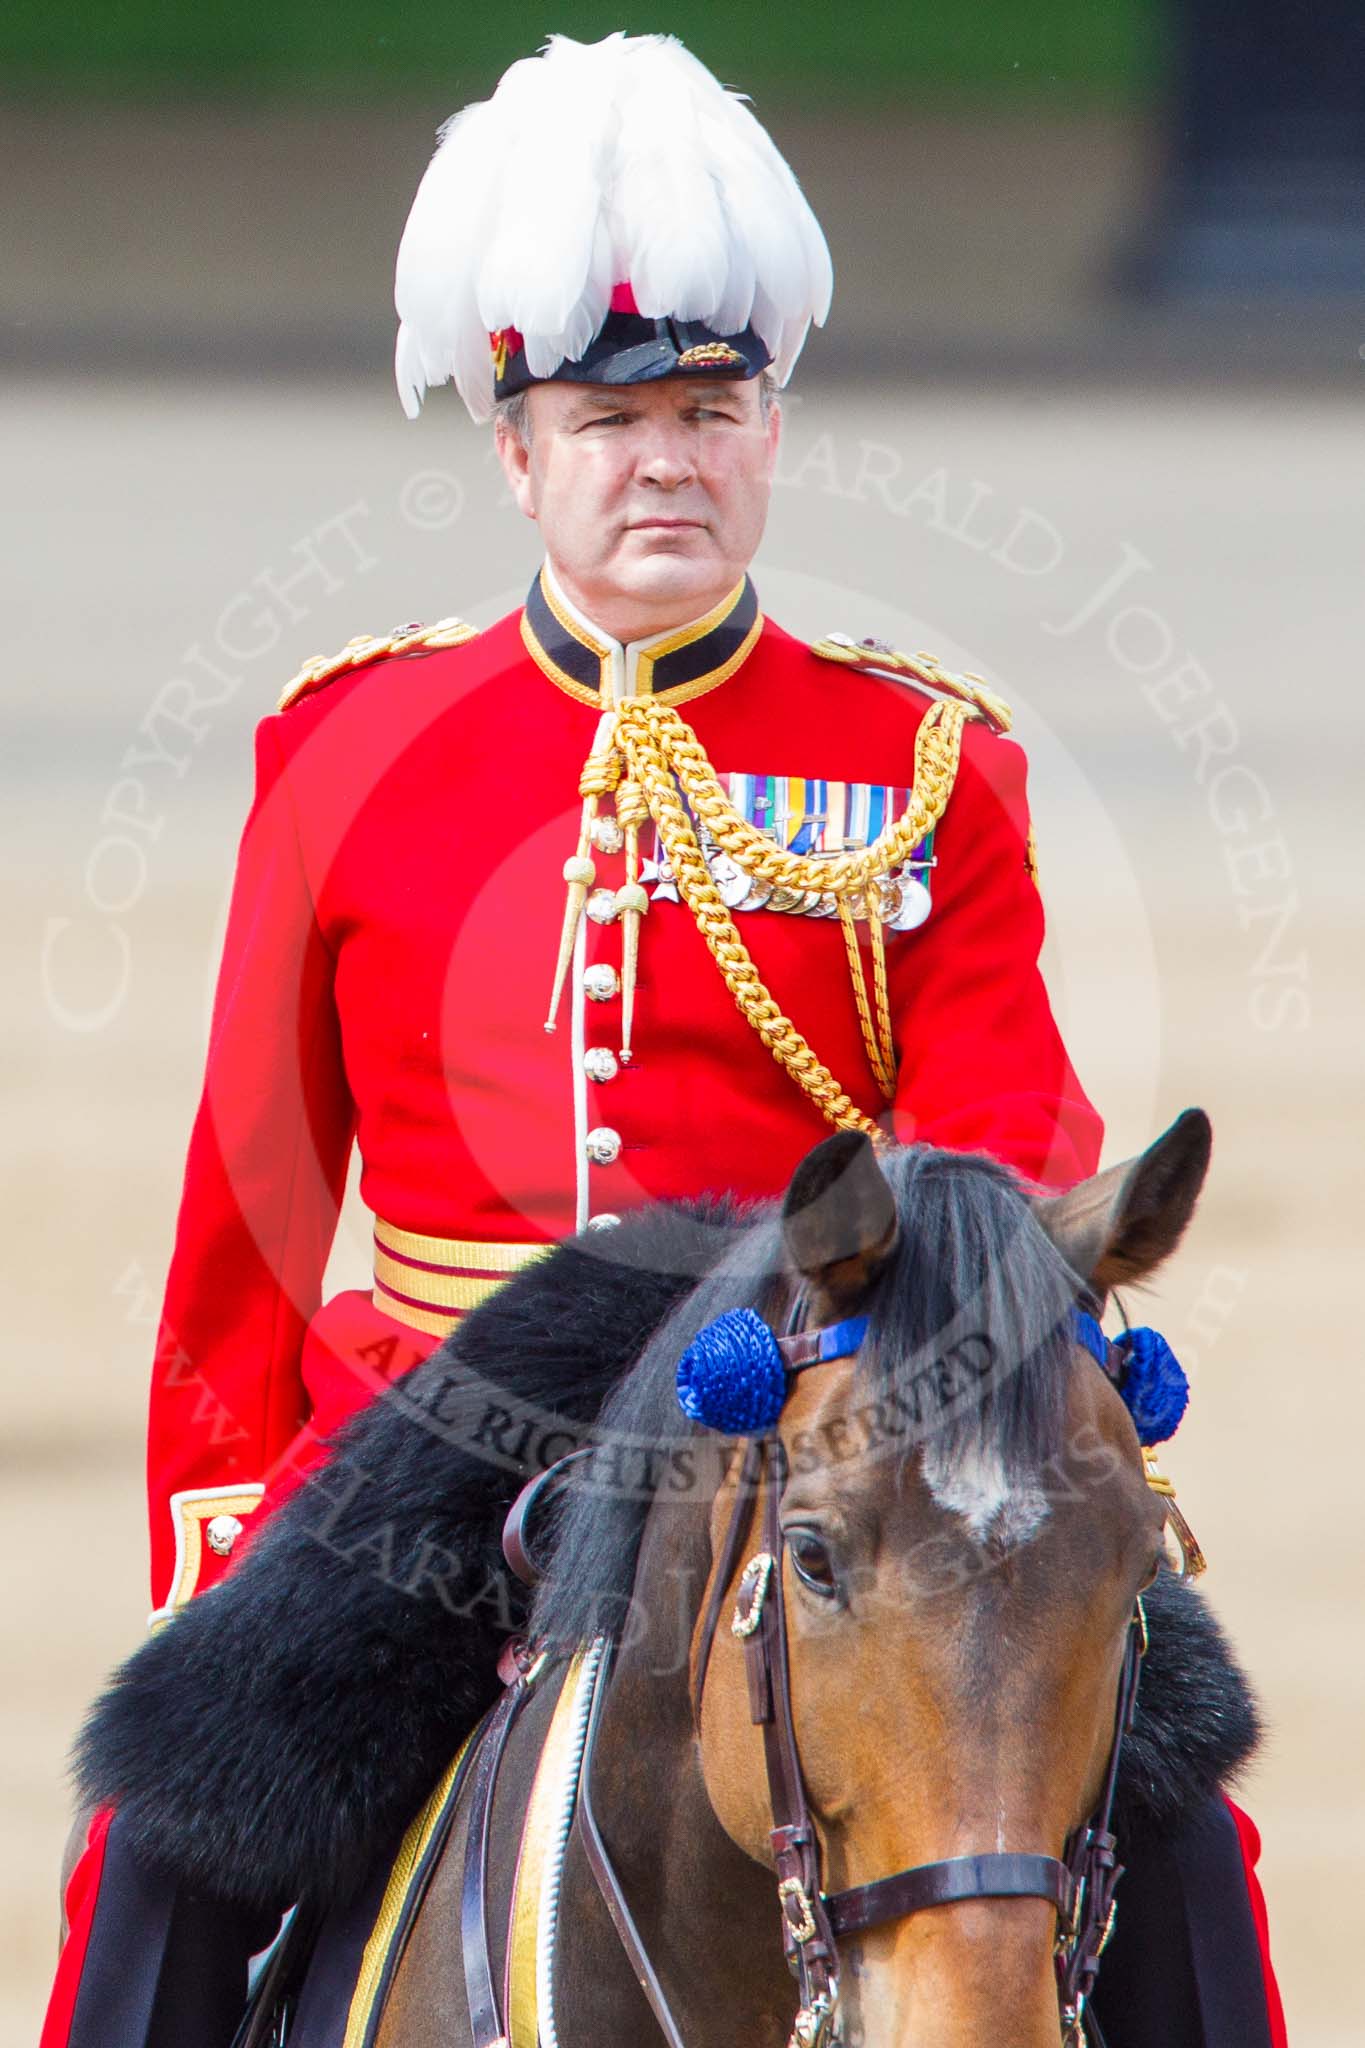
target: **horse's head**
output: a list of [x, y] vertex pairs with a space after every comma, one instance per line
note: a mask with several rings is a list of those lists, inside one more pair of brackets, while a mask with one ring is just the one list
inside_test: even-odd
[[[1116, 1696], [1136, 1597], [1154, 1576], [1162, 1550], [1163, 1504], [1146, 1486], [1138, 1439], [1122, 1397], [1074, 1336], [1074, 1304], [1147, 1276], [1181, 1239], [1208, 1167], [1209, 1123], [1190, 1111], [1140, 1157], [1054, 1198], [1032, 1197], [990, 1162], [916, 1148], [879, 1162], [870, 1144], [851, 1133], [830, 1138], [801, 1165], [782, 1217], [787, 1272], [770, 1307], [775, 1328], [798, 1302], [807, 1329], [866, 1314], [869, 1333], [858, 1354], [795, 1375], [782, 1413], [781, 1564], [796, 1739], [829, 1894], [944, 1858], [1015, 1851], [1057, 1858], [1099, 1798], [1114, 1741]], [[842, 1944], [845, 2032], [870, 2047], [924, 2040], [950, 2048], [1057, 2048], [1056, 1909], [1042, 1897], [981, 1897], [894, 1917]], [[702, 1765], [711, 1801], [726, 1831], [750, 1856], [769, 1863], [772, 1820], [761, 1732], [752, 1721], [743, 1644], [722, 1624], [707, 1666], [700, 1715]], [[737, 1485], [733, 1466], [712, 1512], [713, 1559], [720, 1559]], [[758, 1507], [737, 1564], [761, 1548]], [[732, 1569], [723, 1614], [728, 1617], [740, 1574]]]

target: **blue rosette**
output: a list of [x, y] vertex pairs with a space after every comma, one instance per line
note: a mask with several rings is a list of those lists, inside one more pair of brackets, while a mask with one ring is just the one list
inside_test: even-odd
[[1141, 1444], [1149, 1447], [1172, 1437], [1185, 1413], [1189, 1397], [1188, 1379], [1166, 1340], [1157, 1330], [1143, 1326], [1126, 1330], [1113, 1340], [1114, 1349], [1124, 1355], [1125, 1363], [1119, 1390], [1131, 1414]]
[[750, 1308], [725, 1312], [699, 1331], [679, 1361], [676, 1384], [678, 1401], [686, 1417], [724, 1435], [742, 1436], [766, 1433], [776, 1426], [787, 1394], [787, 1373], [775, 1336], [760, 1316]]

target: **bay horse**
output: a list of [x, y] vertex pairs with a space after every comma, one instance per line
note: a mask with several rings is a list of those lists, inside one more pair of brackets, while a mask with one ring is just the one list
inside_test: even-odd
[[[739, 1635], [717, 1628], [696, 1705], [704, 1616], [733, 1609], [765, 1523], [779, 1530], [794, 1731], [826, 1889], [843, 1893], [907, 1868], [976, 1856], [1059, 1859], [1100, 1800], [1115, 1741], [1117, 1701], [1137, 1599], [1159, 1570], [1164, 1525], [1123, 1400], [1069, 1333], [1079, 1280], [1093, 1296], [1145, 1277], [1180, 1239], [1208, 1164], [1207, 1124], [1189, 1116], [1136, 1163], [1057, 1198], [1028, 1201], [1008, 1177], [983, 1162], [912, 1149], [880, 1164], [865, 1139], [835, 1136], [810, 1157], [791, 1184], [781, 1219], [747, 1238], [660, 1331], [604, 1415], [597, 1441], [660, 1445], [680, 1433], [668, 1410], [678, 1354], [717, 1313], [754, 1301], [777, 1329], [800, 1294], [811, 1329], [869, 1316], [863, 1350], [795, 1377], [777, 1432], [784, 1453], [758, 1480], [741, 1548], [728, 1544], [742, 1464], [695, 1442], [697, 1484], [639, 1499], [590, 1478], [570, 1498], [531, 1632], [562, 1652], [612, 1631], [619, 1640], [592, 1756], [594, 1814], [657, 1986], [687, 2048], [780, 2047], [793, 2033], [794, 1992], [776, 1908], [769, 1782]], [[936, 2048], [1053, 2048], [1077, 2023], [1058, 2014], [1056, 1900], [1030, 1896], [969, 1896], [874, 1925], [841, 1944], [837, 2015], [824, 2036], [873, 2048], [932, 2041]], [[528, 1791], [555, 1702], [549, 1687], [512, 1729], [488, 1812], [487, 1915], [494, 2008], [471, 2023], [471, 1977], [456, 1934], [469, 1884], [468, 1803], [452, 1829], [392, 1981], [375, 2048], [461, 2048], [504, 2035], [509, 1919]], [[548, 2038], [568, 2044], [651, 2041], [659, 2026], [595, 1881], [580, 1815], [562, 1861]]]
[[[746, 1217], [710, 1207], [642, 1212], [602, 1239], [577, 1239], [508, 1284], [435, 1355], [345, 1428], [324, 1471], [269, 1520], [231, 1575], [136, 1652], [91, 1714], [81, 1749], [86, 1794], [114, 1806], [135, 1854], [257, 1925], [301, 1902], [238, 2037], [242, 2048], [571, 2048], [664, 2040], [670, 2048], [891, 2048], [1056, 2048], [1095, 2021], [1082, 2007], [1108, 1926], [1115, 1835], [1176, 1824], [1255, 1746], [1255, 1709], [1203, 1603], [1160, 1567], [1166, 1502], [1149, 1487], [1130, 1411], [1077, 1332], [1077, 1305], [1099, 1314], [1112, 1288], [1144, 1281], [1181, 1240], [1208, 1168], [1209, 1121], [1189, 1110], [1143, 1154], [1058, 1196], [1039, 1196], [991, 1159], [835, 1134], [805, 1159], [781, 1203]], [[678, 1362], [738, 1312], [782, 1351], [779, 1409], [763, 1424], [702, 1428], [678, 1407]], [[525, 1543], [548, 1560], [529, 1612], [497, 1545], [510, 1499], [576, 1442], [586, 1453]], [[518, 1624], [526, 1642], [500, 1693], [489, 1652]], [[1153, 1646], [1132, 1713], [1148, 1590]], [[359, 1970], [334, 1982], [338, 1943]]]

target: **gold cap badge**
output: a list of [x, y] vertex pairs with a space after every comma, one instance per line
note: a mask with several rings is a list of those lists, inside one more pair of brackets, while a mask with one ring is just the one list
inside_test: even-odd
[[747, 367], [745, 357], [728, 343], [717, 341], [711, 341], [691, 346], [678, 357], [677, 370], [741, 367]]

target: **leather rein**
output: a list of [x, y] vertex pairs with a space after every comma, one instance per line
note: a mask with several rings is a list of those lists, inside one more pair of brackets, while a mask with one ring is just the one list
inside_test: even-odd
[[[1070, 1839], [1063, 1858], [1027, 1852], [988, 1852], [942, 1859], [832, 1894], [821, 1887], [821, 1843], [808, 1805], [794, 1724], [782, 1560], [780, 1443], [776, 1436], [747, 1440], [727, 1531], [717, 1558], [701, 1628], [692, 1693], [696, 1727], [714, 1638], [753, 1518], [754, 1500], [766, 1477], [759, 1547], [740, 1573], [731, 1631], [743, 1644], [752, 1723], [762, 1728], [782, 1943], [801, 1998], [788, 2048], [835, 2048], [839, 2040], [839, 1939], [928, 1908], [993, 1897], [1041, 1897], [1058, 1913], [1055, 1959], [1063, 2048], [1103, 2042], [1089, 2002], [1115, 1918], [1115, 1892], [1121, 1872], [1111, 1825], [1122, 1745], [1133, 1723], [1147, 1627], [1140, 1597], [1127, 1632], [1109, 1761], [1095, 1811]], [[507, 2048], [489, 1963], [486, 1886], [492, 1796], [503, 1751], [529, 1687], [529, 1652], [489, 1727], [477, 1765], [465, 1863], [462, 1931], [474, 2048]], [[614, 1650], [604, 1639], [596, 1668], [578, 1774], [575, 1818], [593, 1876], [668, 2048], [686, 2047], [634, 1920], [597, 1823], [591, 1792], [592, 1765]], [[789, 1373], [853, 1354], [864, 1339], [866, 1317], [776, 1339]], [[531, 1511], [548, 1488], [587, 1453], [581, 1450], [529, 1483], [509, 1516], [503, 1544], [510, 1565], [529, 1582], [536, 1576], [525, 1538]]]

